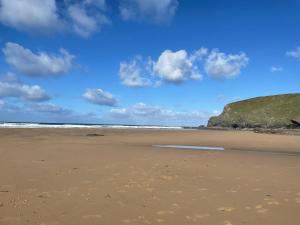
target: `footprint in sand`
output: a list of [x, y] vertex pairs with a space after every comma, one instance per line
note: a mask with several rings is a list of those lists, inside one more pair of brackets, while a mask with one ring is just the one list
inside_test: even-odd
[[224, 221], [225, 225], [234, 225], [229, 221]]
[[218, 208], [218, 211], [226, 212], [230, 212], [234, 210], [234, 208], [232, 207], [222, 207]]
[[295, 201], [298, 203], [300, 203], [300, 198], [296, 198]]

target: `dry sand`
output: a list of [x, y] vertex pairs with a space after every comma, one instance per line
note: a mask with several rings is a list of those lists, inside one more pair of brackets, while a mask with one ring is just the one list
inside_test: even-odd
[[[0, 225], [7, 225], [118, 225], [141, 225], [145, 224], [188, 225], [196, 224], [211, 225], [238, 225], [243, 224], [256, 225], [300, 225], [300, 136], [293, 136], [258, 134], [247, 132], [221, 131], [192, 131], [124, 130], [50, 129], [0, 129]], [[208, 151], [153, 148], [153, 144], [205, 145], [225, 147], [226, 151], [218, 152]], [[86, 136], [93, 133], [101, 134], [105, 136]]]

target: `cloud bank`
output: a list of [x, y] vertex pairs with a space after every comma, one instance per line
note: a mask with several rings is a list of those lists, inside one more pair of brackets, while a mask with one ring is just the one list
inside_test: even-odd
[[141, 102], [134, 105], [130, 106], [126, 108], [114, 108], [110, 110], [110, 116], [113, 120], [118, 121], [121, 123], [126, 123], [130, 122], [133, 124], [144, 124], [160, 125], [189, 126], [193, 126], [202, 124], [206, 124], [210, 116], [215, 115], [215, 112], [195, 111], [188, 112], [184, 111], [176, 111], [163, 108], [158, 106], [148, 105]]

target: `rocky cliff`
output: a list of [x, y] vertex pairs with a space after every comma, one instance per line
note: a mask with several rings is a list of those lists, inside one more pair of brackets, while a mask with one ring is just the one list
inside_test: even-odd
[[208, 123], [208, 127], [217, 127], [240, 128], [293, 128], [300, 127], [300, 94], [286, 94], [284, 95], [276, 95], [272, 96], [260, 97], [250, 99], [231, 103], [225, 106], [223, 112], [219, 116], [211, 117]]

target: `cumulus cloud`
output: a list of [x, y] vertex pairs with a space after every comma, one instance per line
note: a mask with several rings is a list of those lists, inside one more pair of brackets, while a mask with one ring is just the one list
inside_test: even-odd
[[116, 106], [117, 102], [116, 98], [110, 93], [108, 92], [106, 92], [101, 89], [87, 89], [85, 93], [81, 96], [85, 99], [90, 102], [94, 104], [108, 106]]
[[198, 126], [201, 124], [206, 124], [210, 116], [216, 115], [216, 112], [196, 111], [176, 111], [157, 106], [149, 105], [141, 102], [126, 108], [114, 108], [110, 110], [110, 115], [113, 119], [118, 120], [122, 123], [126, 123], [130, 121], [130, 123], [135, 124], [165, 125], [186, 126]]
[[77, 34], [83, 37], [88, 37], [97, 31], [101, 29], [102, 26], [109, 23], [109, 19], [106, 15], [106, 0], [80, 0], [82, 1], [65, 0], [60, 2], [53, 0], [0, 0], [0, 22], [5, 25], [12, 27], [18, 30], [37, 33], [53, 33], [59, 31], [73, 31]]
[[249, 61], [249, 59], [245, 53], [235, 54], [228, 54], [221, 52], [217, 49], [213, 49], [210, 53], [206, 59], [205, 64], [205, 70], [207, 74], [214, 78], [219, 79], [224, 79], [233, 78], [239, 75], [241, 71], [242, 68], [246, 67]]
[[163, 83], [172, 83], [179, 84], [187, 80], [200, 80], [203, 78], [202, 71], [204, 71], [213, 78], [218, 79], [223, 78], [221, 79], [235, 78], [241, 73], [241, 69], [248, 65], [249, 59], [245, 53], [235, 54], [225, 54], [216, 49], [210, 51], [206, 48], [202, 47], [196, 51], [189, 53], [185, 50], [174, 51], [166, 50], [161, 53], [157, 60], [152, 60], [149, 56], [146, 61], [141, 56], [137, 57], [130, 61], [121, 63], [120, 66], [119, 74], [123, 84], [132, 87], [157, 86]]
[[55, 0], [4, 0], [0, 0], [0, 22], [8, 26], [15, 28], [19, 30], [31, 31], [31, 30], [47, 32], [50, 30], [56, 30], [62, 28], [63, 21], [60, 21], [57, 9]]
[[159, 57], [157, 61], [154, 66], [154, 70], [158, 75], [160, 78], [166, 81], [170, 82], [179, 83], [185, 80], [189, 79], [200, 80], [202, 77], [197, 67], [193, 62], [196, 59], [194, 59], [197, 55], [198, 54], [192, 55], [192, 59], [185, 50], [180, 50], [176, 52], [173, 52], [169, 50], [165, 50]]
[[74, 56], [68, 53], [65, 49], [61, 49], [59, 54], [55, 55], [42, 52], [34, 53], [29, 49], [27, 49], [20, 45], [15, 43], [8, 42], [3, 49], [3, 53], [8, 64], [9, 64], [22, 73], [29, 76], [40, 77], [65, 74], [72, 68]]
[[178, 0], [121, 0], [119, 9], [120, 9], [121, 16], [124, 20], [145, 21], [155, 23], [164, 23], [168, 22], [172, 19], [175, 14], [176, 10], [178, 6]]
[[106, 4], [104, 0], [93, 0], [95, 1], [89, 0], [82, 1], [84, 2], [74, 4], [70, 4], [67, 9], [68, 14], [72, 22], [72, 26], [75, 32], [79, 35], [86, 38], [90, 36], [97, 31], [100, 30], [103, 25], [111, 23], [107, 17], [104, 13], [105, 7], [106, 9]]
[[153, 60], [149, 57], [145, 59], [140, 56], [138, 56], [129, 61], [120, 63], [119, 75], [123, 84], [130, 87], [158, 86], [164, 82], [179, 84], [186, 80], [192, 79], [193, 80], [201, 80], [202, 76], [198, 67], [199, 62], [201, 62], [207, 53], [207, 48], [201, 48], [190, 55], [184, 50], [180, 50], [174, 52], [170, 50], [164, 50], [156, 61]]
[[50, 99], [49, 95], [40, 86], [36, 85], [30, 85], [24, 84], [20, 82], [10, 74], [8, 77], [3, 78], [0, 82], [0, 98], [12, 97], [17, 98], [24, 100], [31, 101], [45, 101]]
[[142, 87], [151, 85], [152, 83], [149, 76], [151, 76], [152, 72], [152, 65], [153, 63], [151, 59], [145, 60], [141, 57], [140, 56], [136, 56], [131, 60], [127, 62], [124, 62], [126, 61], [120, 63], [119, 75], [121, 80], [124, 85], [131, 87]]
[[297, 47], [296, 50], [292, 51], [290, 51], [286, 52], [286, 55], [290, 57], [294, 57], [295, 58], [300, 59], [300, 47]]
[[280, 66], [271, 66], [270, 71], [273, 72], [279, 72], [283, 71], [283, 68]]

